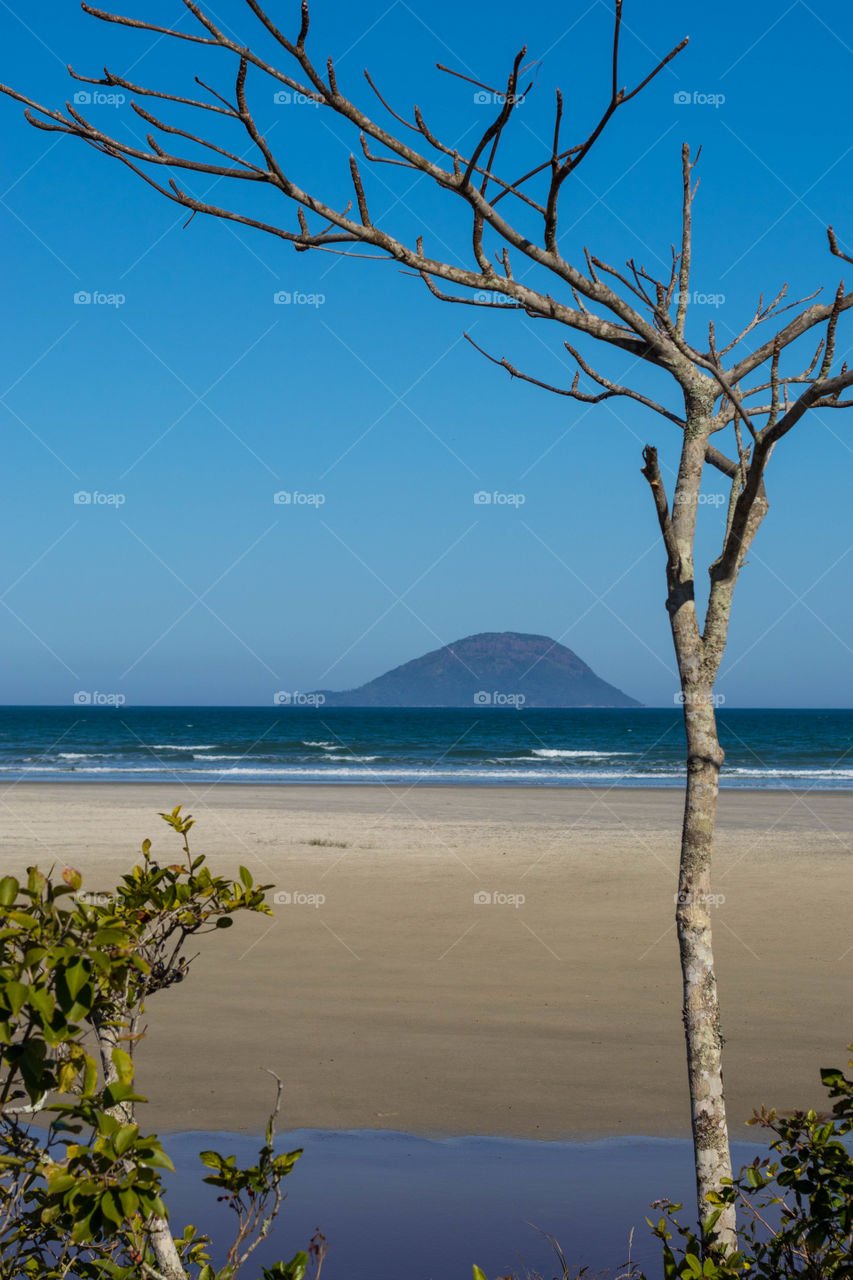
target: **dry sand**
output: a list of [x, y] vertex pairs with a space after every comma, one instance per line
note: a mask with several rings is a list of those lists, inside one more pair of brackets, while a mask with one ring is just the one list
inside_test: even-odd
[[[258, 879], [292, 895], [324, 895], [320, 907], [296, 901], [277, 907], [275, 919], [238, 917], [234, 928], [206, 940], [188, 980], [150, 1002], [148, 1039], [139, 1052], [138, 1083], [151, 1102], [145, 1118], [150, 1128], [260, 1131], [273, 1093], [266, 1066], [286, 1081], [283, 1126], [552, 1137], [615, 1134], [688, 1134], [678, 954], [672, 921], [681, 806], [678, 791], [469, 788], [219, 786], [196, 791], [173, 784], [23, 784], [6, 788], [0, 808], [5, 870], [70, 863], [84, 871], [86, 888], [108, 889], [148, 835], [162, 858], [178, 843], [155, 812], [181, 802], [197, 817], [192, 846], [223, 873], [244, 862]], [[757, 1103], [788, 1107], [821, 1102], [818, 1067], [843, 1064], [853, 1032], [853, 877], [853, 798], [839, 793], [729, 792], [722, 797], [714, 889], [725, 898], [713, 915], [726, 1049], [726, 1086], [734, 1135]], [[475, 902], [476, 893], [524, 895], [523, 905]]]

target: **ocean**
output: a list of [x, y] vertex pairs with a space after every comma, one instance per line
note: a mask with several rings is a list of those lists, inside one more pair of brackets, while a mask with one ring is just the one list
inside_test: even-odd
[[[680, 708], [544, 710], [494, 708], [454, 709], [338, 709], [322, 707], [74, 707], [0, 707], [0, 779], [7, 781], [178, 781], [197, 785], [254, 783], [429, 784], [625, 787], [678, 787], [684, 782], [684, 735]], [[853, 787], [853, 710], [727, 710], [718, 710], [721, 739], [727, 756], [721, 781], [724, 787], [835, 790]]]

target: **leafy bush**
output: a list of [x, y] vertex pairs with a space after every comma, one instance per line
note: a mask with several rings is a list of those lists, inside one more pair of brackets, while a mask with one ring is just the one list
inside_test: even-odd
[[[281, 1185], [302, 1152], [274, 1153], [274, 1140], [281, 1085], [256, 1165], [238, 1169], [234, 1157], [204, 1151], [201, 1161], [214, 1172], [207, 1179], [234, 1213], [235, 1235], [224, 1266], [215, 1271], [210, 1261], [209, 1240], [189, 1225], [177, 1239], [170, 1230], [161, 1177], [173, 1166], [156, 1136], [143, 1134], [135, 1118], [136, 1105], [146, 1100], [135, 1090], [133, 1054], [144, 1033], [140, 1023], [149, 997], [184, 979], [191, 963], [183, 953], [188, 939], [231, 926], [233, 914], [245, 911], [272, 914], [264, 899], [270, 885], [256, 885], [245, 866], [236, 881], [212, 875], [203, 856], [192, 857], [187, 837], [194, 820], [177, 809], [161, 815], [182, 840], [182, 860], [162, 867], [151, 856], [151, 841], [143, 842], [141, 858], [113, 893], [83, 892], [80, 872], [66, 867], [59, 882], [32, 867], [23, 885], [12, 875], [0, 880], [0, 1266], [4, 1280], [120, 1280], [188, 1277], [192, 1280], [231, 1280], [269, 1232], [282, 1200]], [[263, 1270], [264, 1280], [302, 1280], [311, 1265], [319, 1273], [325, 1249], [319, 1233], [307, 1250]]]
[[[678, 1224], [675, 1214], [682, 1206], [660, 1202], [665, 1214], [652, 1228], [662, 1243], [665, 1280], [704, 1276], [717, 1280], [746, 1274], [766, 1280], [849, 1280], [853, 1277], [853, 1156], [850, 1149], [850, 1136], [853, 1131], [853, 1081], [838, 1068], [821, 1071], [822, 1082], [835, 1102], [830, 1116], [812, 1110], [784, 1115], [762, 1108], [750, 1121], [775, 1135], [769, 1147], [774, 1156], [757, 1158], [715, 1196], [708, 1197], [714, 1206], [699, 1235]], [[738, 1251], [714, 1257], [704, 1243], [721, 1205], [736, 1204], [741, 1220]], [[682, 1238], [677, 1251], [672, 1246], [673, 1232]]]

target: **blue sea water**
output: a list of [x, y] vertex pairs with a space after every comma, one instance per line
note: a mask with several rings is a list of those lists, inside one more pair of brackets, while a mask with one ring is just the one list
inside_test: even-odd
[[[117, 707], [0, 707], [0, 781], [177, 781], [200, 784], [233, 783], [449, 784], [622, 787], [673, 787], [684, 781], [684, 735], [680, 707], [667, 709], [523, 710], [498, 708], [450, 709], [338, 709], [322, 707]], [[853, 785], [853, 710], [727, 710], [717, 711], [726, 758], [722, 786], [747, 788], [850, 789]]]

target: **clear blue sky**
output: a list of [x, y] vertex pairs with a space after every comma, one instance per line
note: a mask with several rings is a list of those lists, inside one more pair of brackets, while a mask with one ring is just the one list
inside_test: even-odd
[[[3, 100], [3, 462], [0, 702], [69, 703], [75, 690], [121, 691], [130, 703], [270, 703], [274, 690], [353, 686], [400, 662], [472, 632], [507, 629], [550, 634], [575, 650], [602, 676], [648, 704], [671, 705], [675, 681], [664, 601], [663, 559], [648, 490], [639, 473], [642, 443], [656, 442], [669, 466], [677, 459], [678, 431], [631, 401], [588, 408], [511, 381], [461, 340], [462, 329], [545, 380], [571, 381], [562, 331], [522, 317], [443, 306], [393, 266], [300, 253], [262, 234], [184, 215], [125, 170], [74, 142], [28, 129], [17, 104]], [[839, 3], [693, 6], [626, 0], [623, 80], [631, 81], [686, 33], [690, 48], [617, 118], [563, 200], [563, 253], [579, 257], [584, 244], [620, 265], [629, 255], [658, 270], [677, 231], [681, 141], [703, 146], [695, 221], [695, 289], [726, 301], [694, 308], [696, 337], [713, 314], [719, 335], [743, 326], [758, 298], [789, 280], [792, 296], [836, 288], [839, 264], [826, 252], [826, 223], [853, 247], [849, 90], [853, 53], [848, 7]], [[395, 0], [355, 5], [317, 2], [310, 41], [319, 62], [335, 54], [341, 86], [368, 101], [361, 70], [367, 65], [399, 110], [417, 100], [437, 129], [464, 148], [486, 117], [469, 87], [434, 70], [437, 60], [488, 82], [502, 83], [510, 55], [524, 42], [539, 63], [536, 89], [516, 113], [509, 169], [544, 158], [554, 84], [562, 84], [577, 137], [588, 129], [606, 94], [610, 4], [597, 0], [538, 6], [437, 0], [426, 9]], [[851, 667], [853, 416], [823, 413], [783, 443], [771, 465], [771, 511], [742, 577], [720, 688], [730, 706], [850, 706]], [[233, 71], [226, 55], [96, 22], [70, 2], [38, 7], [11, 0], [0, 8], [4, 79], [51, 105], [75, 92], [64, 65], [95, 75], [105, 63], [131, 79], [194, 95], [194, 73], [228, 92]], [[248, 89], [262, 127], [293, 175], [343, 203], [348, 199], [347, 153], [358, 142], [311, 105], [273, 103], [273, 85], [251, 74]], [[384, 167], [368, 188], [377, 221], [465, 257], [469, 231], [457, 211], [409, 174]], [[122, 10], [190, 30], [192, 21], [177, 0], [122, 0]], [[255, 46], [269, 48], [240, 0], [216, 0], [213, 13]], [[142, 129], [127, 105], [86, 107], [91, 118]], [[711, 502], [703, 508], [701, 550], [707, 562], [723, 515]], [[524, 506], [473, 504], [476, 490], [524, 494]], [[274, 304], [276, 291], [324, 295], [322, 306]], [[125, 295], [123, 305], [74, 305], [79, 291]], [[324, 494], [324, 505], [273, 503], [276, 491]], [[254, 205], [293, 226], [292, 206], [267, 198]], [[124, 496], [123, 504], [74, 504], [76, 491]], [[277, 2], [277, 21], [296, 30], [298, 5]], [[631, 362], [607, 352], [599, 365], [616, 376]], [[232, 203], [244, 194], [220, 182], [214, 198]], [[853, 345], [853, 320], [845, 320], [840, 348]]]

